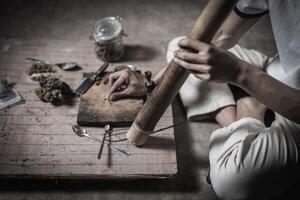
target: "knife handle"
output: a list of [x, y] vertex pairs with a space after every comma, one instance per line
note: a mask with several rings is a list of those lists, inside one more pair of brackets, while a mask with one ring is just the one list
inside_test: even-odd
[[104, 72], [109, 65], [109, 62], [105, 62], [95, 73], [93, 77], [94, 78], [95, 78], [99, 75]]

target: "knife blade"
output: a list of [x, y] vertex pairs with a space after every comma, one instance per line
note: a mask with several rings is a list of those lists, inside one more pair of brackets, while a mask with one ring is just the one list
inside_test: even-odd
[[94, 74], [92, 77], [85, 77], [74, 92], [76, 94], [80, 96], [84, 94], [95, 82], [97, 76], [101, 75], [107, 68], [109, 66], [109, 62], [105, 62]]

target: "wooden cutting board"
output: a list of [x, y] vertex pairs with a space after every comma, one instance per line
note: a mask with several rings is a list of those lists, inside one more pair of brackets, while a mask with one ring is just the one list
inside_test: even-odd
[[77, 124], [84, 126], [97, 126], [102, 127], [108, 124], [116, 127], [125, 126], [130, 126], [141, 108], [143, 104], [143, 100], [131, 99], [124, 99], [112, 102], [108, 101], [106, 97], [108, 90], [108, 84], [101, 83], [102, 84], [98, 85], [94, 84], [84, 95], [82, 95], [80, 99], [79, 110], [77, 117]]

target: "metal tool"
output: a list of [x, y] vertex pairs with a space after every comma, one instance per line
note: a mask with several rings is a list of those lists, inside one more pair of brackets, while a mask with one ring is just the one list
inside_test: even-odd
[[46, 61], [33, 58], [26, 58], [26, 62], [27, 61], [40, 64], [46, 63], [44, 64], [50, 64], [50, 63]]
[[75, 62], [66, 62], [64, 63], [56, 63], [55, 65], [59, 67], [61, 69], [65, 71], [79, 70], [82, 68]]
[[112, 144], [107, 143], [104, 141], [94, 137], [88, 134], [86, 129], [78, 125], [72, 125], [73, 132], [75, 133], [80, 137], [87, 137], [101, 144], [103, 142], [104, 145], [113, 150], [128, 156], [130, 155], [129, 153], [125, 151], [111, 145]]
[[103, 136], [102, 141], [98, 155], [98, 159], [100, 159], [102, 155], [103, 150], [104, 142], [106, 138], [106, 136], [109, 132], [110, 134], [111, 129], [110, 125], [107, 125], [103, 128], [105, 128], [105, 131]]
[[[61, 63], [51, 64], [51, 66], [56, 66], [60, 68], [60, 69], [65, 71], [78, 70], [82, 68], [75, 62], [63, 62], [65, 63]], [[35, 64], [46, 64], [50, 65], [50, 62], [38, 59], [32, 58], [26, 58], [27, 63], [28, 62], [31, 62]]]
[[92, 77], [85, 77], [83, 80], [74, 92], [75, 94], [79, 95], [79, 96], [83, 94], [95, 83], [97, 76], [99, 76], [106, 70], [109, 65], [109, 62], [105, 62], [94, 74]]

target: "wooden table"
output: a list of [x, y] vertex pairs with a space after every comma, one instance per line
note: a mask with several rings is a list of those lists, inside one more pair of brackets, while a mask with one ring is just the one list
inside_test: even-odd
[[[175, 143], [173, 128], [155, 134], [144, 147], [138, 148], [125, 142], [115, 143], [114, 145], [131, 153], [129, 157], [114, 152], [110, 152], [105, 147], [100, 161], [97, 157], [100, 145], [86, 138], [80, 138], [73, 133], [70, 124], [75, 124], [78, 110], [79, 98], [74, 99], [71, 105], [54, 106], [49, 103], [41, 102], [33, 92], [38, 87], [38, 83], [30, 80], [26, 72], [30, 67], [30, 63], [26, 63], [25, 58], [32, 57], [58, 63], [58, 62], [75, 61], [84, 69], [76, 72], [66, 72], [59, 70], [54, 74], [73, 87], [79, 84], [83, 72], [91, 72], [96, 70], [102, 62], [96, 59], [89, 40], [76, 41], [56, 40], [25, 40], [0, 38], [0, 77], [16, 83], [15, 88], [25, 99], [27, 103], [0, 111], [0, 178], [16, 177], [41, 178], [93, 179], [138, 178], [168, 177], [177, 174], [177, 169]], [[172, 111], [170, 107], [157, 125], [157, 129], [173, 124]], [[89, 133], [99, 138], [103, 136], [103, 128], [88, 128]], [[142, 70], [156, 71], [164, 63], [160, 62], [155, 67], [141, 66]]]

